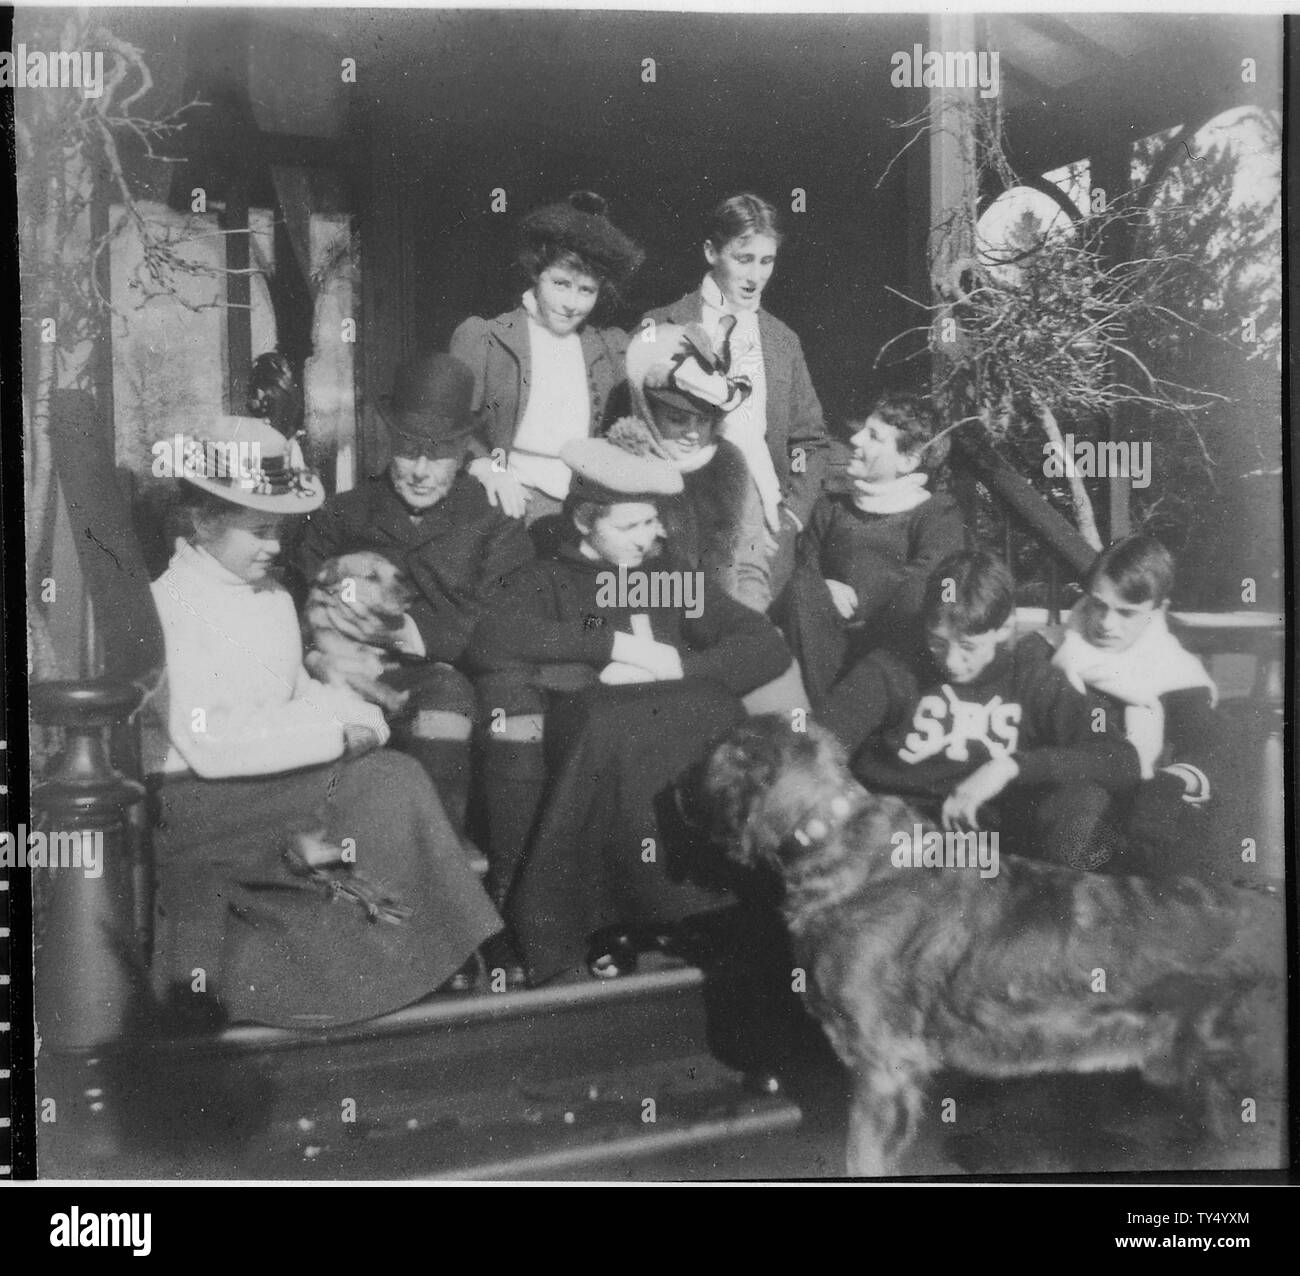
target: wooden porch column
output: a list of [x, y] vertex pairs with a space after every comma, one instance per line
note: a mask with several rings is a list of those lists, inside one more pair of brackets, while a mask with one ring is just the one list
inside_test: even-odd
[[[976, 88], [929, 89], [930, 129], [928, 141], [929, 167], [927, 300], [941, 301], [942, 291], [960, 261], [974, 257], [975, 249], [973, 230], [978, 211], [978, 187], [973, 113], [979, 108]], [[967, 13], [936, 13], [929, 17], [929, 49], [940, 51], [976, 51], [977, 25], [975, 15]], [[953, 495], [962, 509], [969, 535], [974, 530], [977, 498], [975, 475], [959, 463], [952, 470]], [[932, 380], [937, 384], [945, 374], [942, 329], [932, 334]]]
[[[930, 164], [930, 252], [932, 284], [943, 280], [954, 262], [974, 255], [973, 229], [978, 209], [978, 193], [973, 113], [978, 107], [978, 90], [974, 88], [930, 89], [931, 131], [929, 142]], [[939, 13], [930, 16], [930, 49], [942, 52], [976, 51], [976, 15], [964, 13]]]
[[[1107, 209], [1117, 201], [1126, 200], [1131, 188], [1130, 163], [1130, 144], [1126, 141], [1111, 142], [1098, 148], [1090, 158], [1090, 178], [1092, 190], [1104, 189]], [[1108, 481], [1108, 540], [1112, 542], [1129, 534], [1132, 530], [1131, 509], [1131, 481], [1128, 477], [1112, 476]], [[1130, 255], [1132, 235], [1126, 224], [1111, 227], [1102, 248], [1108, 262], [1112, 264]], [[1111, 414], [1108, 423], [1108, 438], [1112, 441], [1126, 440], [1129, 436], [1131, 408], [1120, 404]], [[1117, 378], [1123, 378], [1125, 370], [1112, 363], [1113, 373]]]

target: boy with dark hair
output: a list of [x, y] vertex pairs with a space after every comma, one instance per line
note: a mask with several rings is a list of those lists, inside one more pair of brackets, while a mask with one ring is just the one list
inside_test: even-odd
[[1113, 796], [1135, 787], [1140, 776], [1137, 756], [1102, 712], [1038, 651], [1024, 655], [1010, 644], [1014, 627], [1014, 587], [1008, 568], [992, 554], [978, 550], [945, 558], [927, 582], [920, 609], [927, 650], [910, 658], [880, 649], [861, 660], [835, 685], [820, 719], [848, 748], [855, 776], [871, 790], [907, 796], [953, 831], [996, 826], [1015, 843], [1009, 849], [1080, 869], [1097, 869], [1119, 850], [1119, 833], [1110, 812]]
[[1137, 533], [1103, 550], [1090, 569], [1084, 598], [1074, 607], [1051, 662], [1078, 688], [1098, 695], [1138, 754], [1143, 782], [1126, 813], [1129, 843], [1122, 861], [1112, 867], [1144, 875], [1196, 872], [1207, 835], [1208, 811], [1223, 733], [1214, 711], [1218, 692], [1200, 660], [1186, 650], [1169, 630], [1166, 619], [1175, 566], [1168, 549], [1152, 537]]
[[964, 530], [960, 510], [950, 496], [932, 493], [926, 485], [942, 470], [948, 443], [930, 403], [918, 395], [892, 393], [877, 399], [867, 413], [850, 417], [852, 434], [843, 490], [828, 490], [819, 500], [800, 545], [800, 564], [777, 616], [801, 665], [812, 705], [820, 709], [831, 686], [855, 658], [876, 647], [898, 647], [912, 636], [926, 581], [938, 563], [964, 546]]

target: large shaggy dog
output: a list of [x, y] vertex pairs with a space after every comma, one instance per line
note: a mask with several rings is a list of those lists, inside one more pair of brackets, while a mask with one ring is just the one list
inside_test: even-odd
[[393, 644], [414, 594], [399, 569], [381, 554], [360, 550], [328, 560], [318, 573], [304, 610], [304, 625], [308, 641], [305, 664], [311, 674], [327, 684], [345, 686], [389, 713], [401, 711], [409, 697], [409, 691], [398, 690], [381, 680], [399, 665]]
[[1278, 1098], [1284, 1016], [1281, 979], [1283, 911], [1280, 899], [1265, 893], [1212, 889], [1189, 878], [1160, 882], [1079, 872], [1012, 856], [1000, 857], [993, 875], [971, 867], [911, 867], [907, 851], [918, 830], [934, 833], [934, 826], [898, 798], [872, 796], [852, 779], [839, 743], [815, 725], [799, 733], [775, 715], [741, 723], [714, 752], [703, 773], [703, 816], [740, 864], [774, 868], [784, 880], [784, 912], [807, 983], [806, 1001], [854, 1079], [847, 1168], [856, 1177], [894, 1174], [921, 1116], [927, 1079], [946, 1068], [986, 1077], [1135, 1070], [1155, 1085], [1176, 1087], [1199, 1103], [1203, 1128], [1215, 1133], [1241, 1127], [1243, 1101], [1263, 1102], [1258, 1084]]

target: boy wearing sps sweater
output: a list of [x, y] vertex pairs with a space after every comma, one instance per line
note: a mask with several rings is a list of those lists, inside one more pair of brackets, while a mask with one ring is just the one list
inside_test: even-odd
[[820, 720], [840, 738], [851, 756], [853, 773], [868, 789], [906, 796], [950, 830], [998, 828], [1006, 843], [1002, 850], [1035, 856], [1078, 869], [1098, 869], [1120, 849], [1121, 839], [1111, 808], [1113, 797], [1136, 786], [1141, 775], [1137, 753], [1110, 724], [1115, 715], [1093, 712], [1098, 706], [1036, 651], [1022, 653], [1009, 645], [1014, 625], [1013, 583], [1007, 567], [990, 553], [979, 551], [953, 554], [938, 566], [927, 584], [921, 616], [927, 649], [910, 658], [878, 649], [858, 662], [834, 686]]

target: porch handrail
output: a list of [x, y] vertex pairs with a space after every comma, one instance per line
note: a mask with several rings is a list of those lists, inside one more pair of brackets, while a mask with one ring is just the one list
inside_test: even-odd
[[952, 435], [953, 457], [985, 486], [993, 497], [1019, 518], [1038, 541], [1081, 576], [1089, 569], [1098, 552], [1065, 517], [1052, 508], [1032, 484], [997, 453], [984, 430], [972, 423]]
[[[1169, 618], [1174, 626], [1208, 635], [1255, 635], [1282, 636], [1285, 626], [1284, 616], [1277, 612], [1250, 612], [1238, 610], [1221, 612], [1189, 611], [1170, 611]], [[1026, 630], [1042, 628], [1055, 622], [1051, 619], [1051, 608], [1018, 606], [1015, 610], [1016, 628]]]

